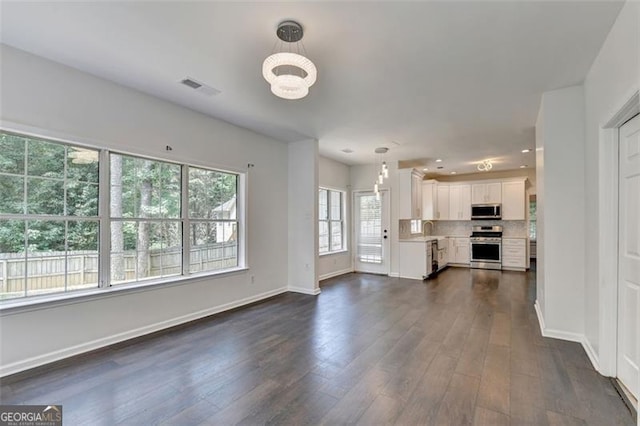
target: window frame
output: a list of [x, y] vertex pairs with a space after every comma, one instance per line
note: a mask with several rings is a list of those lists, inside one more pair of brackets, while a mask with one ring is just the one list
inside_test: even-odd
[[[317, 243], [319, 256], [324, 256], [347, 252], [348, 250], [346, 211], [346, 201], [347, 199], [345, 190], [321, 186], [318, 189], [318, 203], [319, 201], [321, 191], [327, 191], [327, 208], [326, 206], [327, 219], [322, 219], [318, 218], [318, 224], [323, 222], [327, 223], [328, 235], [328, 251], [320, 251], [320, 234], [318, 233]], [[332, 192], [340, 194], [341, 209], [340, 210], [340, 220], [331, 220], [331, 194]], [[341, 224], [341, 249], [331, 250], [333, 241], [331, 229], [331, 224], [337, 222]]]
[[[98, 212], [96, 216], [67, 216], [66, 206], [63, 215], [36, 215], [24, 213], [18, 214], [0, 214], [0, 219], [36, 220], [42, 218], [46, 220], [63, 221], [97, 221], [99, 225], [98, 236], [98, 281], [96, 287], [86, 289], [57, 291], [41, 295], [25, 296], [0, 300], [0, 311], [12, 311], [16, 309], [28, 309], [33, 306], [73, 303], [77, 299], [97, 299], [121, 292], [140, 291], [165, 286], [181, 285], [206, 278], [214, 278], [226, 276], [248, 270], [247, 211], [247, 201], [248, 171], [210, 164], [206, 164], [183, 158], [179, 160], [155, 157], [142, 153], [101, 147], [80, 138], [56, 135], [52, 132], [27, 126], [5, 122], [0, 128], [0, 132], [75, 148], [95, 150], [99, 152], [98, 179]], [[180, 215], [176, 220], [182, 225], [182, 266], [180, 274], [163, 277], [154, 277], [137, 281], [128, 281], [114, 285], [110, 283], [110, 229], [111, 225], [110, 208], [110, 154], [116, 154], [178, 165], [181, 169], [181, 208]], [[185, 232], [189, 223], [188, 202], [188, 173], [189, 167], [236, 175], [237, 182], [236, 191], [237, 253], [237, 266], [223, 269], [193, 272], [189, 272], [189, 232]]]

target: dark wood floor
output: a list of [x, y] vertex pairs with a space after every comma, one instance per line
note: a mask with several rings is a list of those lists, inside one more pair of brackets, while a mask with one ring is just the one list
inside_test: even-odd
[[245, 424], [375, 424], [582, 425], [634, 425], [633, 419], [609, 381], [595, 372], [580, 345], [541, 337], [533, 308], [535, 289], [534, 274], [448, 268], [435, 279], [425, 282], [352, 273], [323, 283], [321, 296], [315, 297], [291, 293], [140, 342], [78, 359], [73, 365], [56, 368], [32, 378], [0, 384], [2, 404], [63, 404], [65, 425], [124, 424], [136, 425]]

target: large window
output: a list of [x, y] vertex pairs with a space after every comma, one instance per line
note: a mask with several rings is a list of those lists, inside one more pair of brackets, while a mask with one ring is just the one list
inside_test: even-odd
[[176, 276], [227, 270], [240, 266], [242, 256], [238, 256], [238, 235], [241, 225], [238, 210], [239, 174], [219, 171], [91, 149], [4, 132], [0, 132], [0, 268], [0, 300], [95, 288], [150, 279], [161, 280]]
[[529, 203], [529, 237], [531, 241], [536, 241], [537, 237], [537, 222], [536, 218], [537, 204], [535, 195], [531, 195]]
[[319, 253], [323, 254], [341, 251], [345, 250], [344, 225], [344, 192], [320, 188], [319, 193]]

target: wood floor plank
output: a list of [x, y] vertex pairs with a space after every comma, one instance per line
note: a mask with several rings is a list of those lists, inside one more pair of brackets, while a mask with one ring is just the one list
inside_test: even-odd
[[368, 424], [429, 425], [497, 424], [528, 425], [574, 424], [634, 426], [634, 421], [608, 380], [594, 370], [580, 344], [542, 337], [535, 311], [535, 273], [508, 272], [447, 268], [434, 279], [419, 281], [363, 274], [349, 274], [324, 281], [320, 296], [286, 293], [251, 306], [216, 315], [190, 324], [125, 343], [27, 373], [0, 379], [0, 404], [63, 404], [65, 424], [140, 424], [189, 425], [209, 424], [330, 425], [353, 423]]

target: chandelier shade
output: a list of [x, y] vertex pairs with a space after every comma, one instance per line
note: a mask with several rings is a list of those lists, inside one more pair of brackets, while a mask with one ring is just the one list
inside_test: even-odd
[[[309, 88], [316, 82], [317, 76], [317, 70], [313, 62], [300, 53], [300, 48], [298, 47], [298, 53], [288, 51], [275, 53], [269, 56], [264, 60], [262, 68], [262, 74], [265, 79], [271, 86], [271, 92], [278, 97], [291, 100], [304, 98], [309, 92]], [[291, 21], [285, 21], [279, 25], [277, 32], [278, 38], [290, 46], [294, 44], [298, 45], [303, 35], [302, 28], [298, 23]]]

